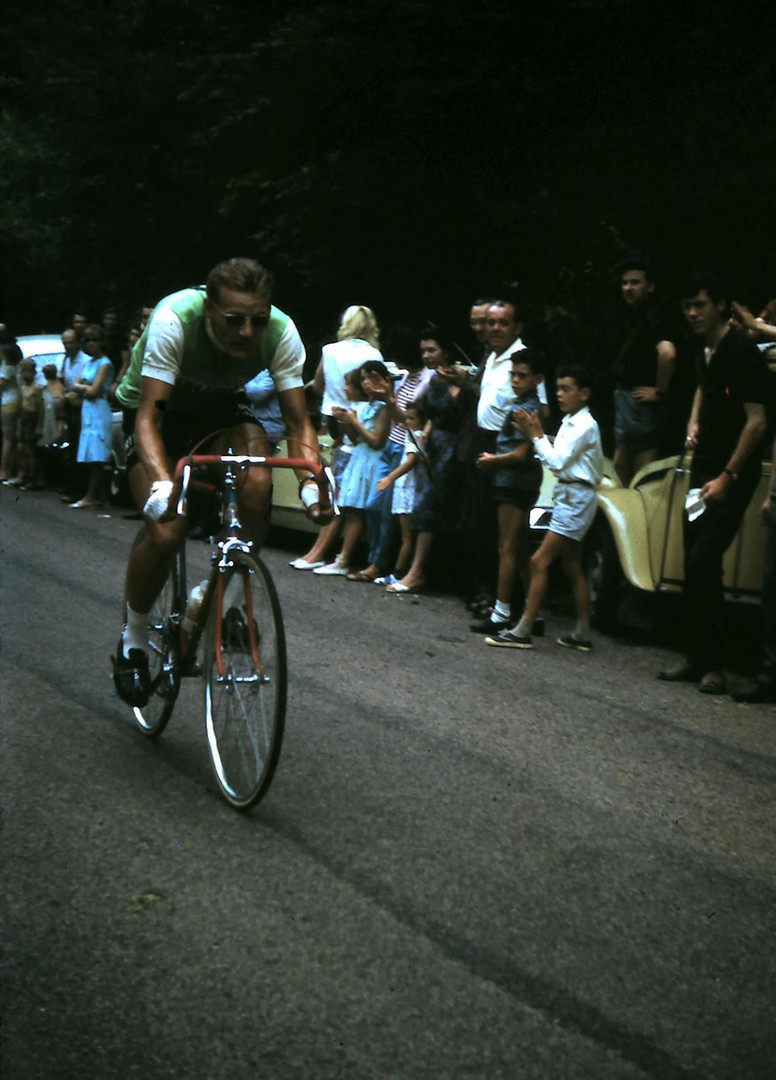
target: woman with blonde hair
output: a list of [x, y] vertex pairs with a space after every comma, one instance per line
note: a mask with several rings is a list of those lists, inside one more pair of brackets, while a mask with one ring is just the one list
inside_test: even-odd
[[[348, 409], [352, 407], [345, 394], [345, 378], [348, 373], [359, 368], [367, 361], [383, 361], [379, 348], [379, 329], [373, 310], [363, 305], [351, 305], [341, 314], [336, 341], [323, 346], [320, 361], [309, 389], [322, 398], [321, 414], [326, 420], [328, 433], [336, 440], [341, 441], [340, 427], [334, 416], [337, 409]], [[326, 558], [336, 542], [340, 531], [340, 520], [336, 519], [322, 529], [312, 547], [306, 554], [291, 562], [291, 566], [300, 570], [313, 570], [326, 564]], [[335, 457], [333, 464], [336, 479], [341, 470]], [[343, 456], [342, 466], [348, 460]]]

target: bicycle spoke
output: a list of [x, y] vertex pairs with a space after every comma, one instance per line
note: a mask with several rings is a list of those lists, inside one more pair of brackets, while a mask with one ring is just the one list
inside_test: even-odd
[[[206, 719], [211, 756], [218, 783], [225, 797], [236, 807], [246, 809], [261, 797], [269, 785], [277, 762], [284, 723], [286, 690], [285, 643], [281, 615], [274, 586], [264, 565], [248, 556], [236, 554], [234, 568], [225, 575], [222, 609], [214, 602], [209, 623], [205, 649], [205, 693]], [[216, 619], [221, 619], [221, 677], [216, 652]]]

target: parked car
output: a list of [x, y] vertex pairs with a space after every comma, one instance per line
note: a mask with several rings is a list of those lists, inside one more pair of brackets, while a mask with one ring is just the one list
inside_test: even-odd
[[[591, 595], [591, 614], [599, 629], [611, 629], [618, 621], [628, 585], [645, 594], [679, 592], [683, 582], [683, 522], [685, 501], [689, 487], [691, 458], [691, 454], [666, 458], [649, 465], [639, 472], [628, 487], [618, 487], [605, 479], [597, 494], [599, 513], [586, 543]], [[759, 518], [759, 508], [769, 487], [771, 467], [769, 458], [763, 461], [759, 484], [748, 506], [738, 532], [723, 560], [723, 584], [727, 598], [734, 600], [756, 600], [760, 595], [764, 562], [766, 532]]]
[[51, 334], [21, 335], [16, 340], [24, 358], [36, 360], [36, 380], [41, 386], [46, 384], [42, 372], [43, 365], [52, 363], [56, 365], [58, 374], [61, 373], [65, 356], [60, 335]]
[[[273, 475], [273, 488], [272, 521], [273, 526], [312, 533], [316, 533], [319, 527], [306, 516], [298, 492], [299, 482], [292, 469], [276, 469]], [[318, 437], [321, 450], [326, 460], [330, 460], [332, 449], [332, 439], [324, 432], [319, 432]], [[286, 440], [283, 440], [278, 447], [277, 456], [282, 457], [288, 456]]]

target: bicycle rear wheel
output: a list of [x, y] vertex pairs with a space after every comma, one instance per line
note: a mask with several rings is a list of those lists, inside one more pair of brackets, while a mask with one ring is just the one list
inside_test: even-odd
[[178, 628], [173, 618], [176, 608], [177, 580], [177, 567], [173, 565], [161, 593], [155, 602], [148, 617], [149, 669], [152, 689], [147, 704], [141, 708], [133, 707], [134, 718], [140, 730], [148, 737], [158, 736], [165, 728], [171, 715], [180, 687], [178, 664]]
[[286, 647], [282, 615], [274, 583], [265, 565], [251, 556], [235, 552], [231, 557], [233, 565], [223, 573], [223, 591], [214, 597], [208, 620], [204, 651], [205, 699], [206, 728], [211, 759], [220, 790], [229, 803], [237, 809], [248, 810], [266, 793], [278, 762], [284, 728], [287, 685]]

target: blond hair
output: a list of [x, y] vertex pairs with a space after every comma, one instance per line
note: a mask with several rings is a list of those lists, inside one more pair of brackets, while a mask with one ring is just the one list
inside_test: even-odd
[[351, 338], [358, 338], [366, 341], [375, 348], [379, 348], [379, 330], [376, 318], [372, 310], [366, 306], [358, 305], [351, 305], [346, 309], [341, 318], [337, 336], [339, 341]]

